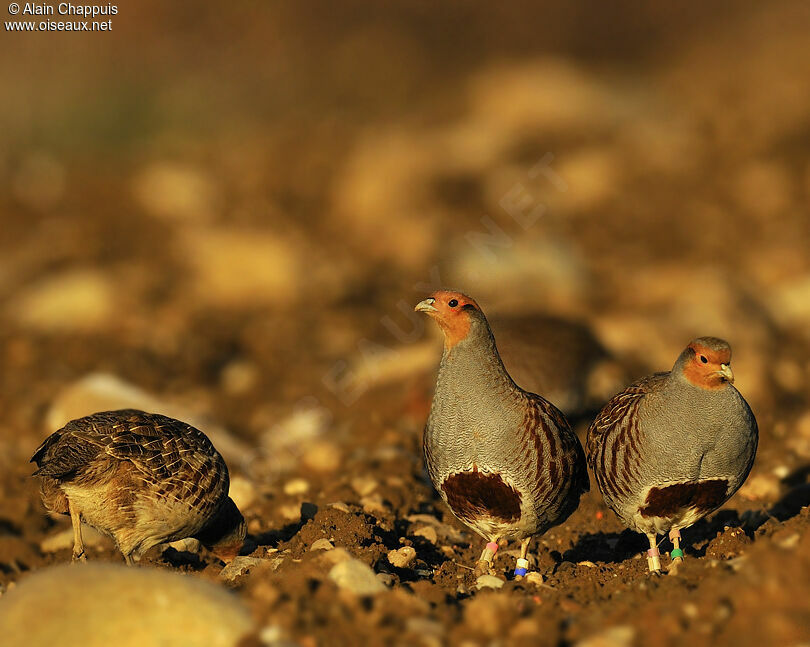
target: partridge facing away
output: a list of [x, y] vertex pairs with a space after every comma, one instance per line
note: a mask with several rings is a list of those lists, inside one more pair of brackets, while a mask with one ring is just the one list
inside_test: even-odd
[[521, 540], [521, 557], [517, 560], [516, 576], [525, 576], [528, 563], [526, 557], [531, 538], [564, 521], [577, 508], [581, 494], [590, 489], [583, 449], [562, 413], [541, 396], [525, 391], [515, 384], [503, 365], [487, 320], [477, 303], [459, 292], [437, 291], [414, 307], [435, 319], [444, 334], [444, 346], [433, 399], [423, 438], [425, 461], [432, 483], [455, 516], [486, 540], [487, 544], [476, 567], [477, 575], [490, 570], [500, 539]]
[[649, 540], [648, 563], [650, 571], [659, 572], [661, 567], [656, 535], [668, 532], [674, 547], [671, 554], [674, 565], [683, 560], [683, 552], [680, 547], [680, 532], [724, 504], [744, 482], [752, 467], [758, 442], [757, 422], [747, 402], [732, 384], [734, 380], [730, 366], [731, 350], [727, 342], [713, 337], [701, 337], [691, 342], [678, 358], [670, 372], [651, 375], [626, 388], [607, 403], [589, 428], [586, 446], [588, 459], [606, 503], [630, 529], [646, 534]]
[[51, 512], [70, 515], [74, 533], [73, 560], [85, 560], [81, 526], [84, 522], [112, 538], [129, 565], [153, 546], [193, 536], [222, 560], [230, 560], [239, 553], [246, 535], [246, 524], [236, 505], [229, 497], [229, 473], [224, 460], [204, 434], [190, 425], [165, 416], [134, 410], [119, 410], [97, 413], [72, 421], [48, 437], [30, 459], [39, 467], [33, 474], [41, 480], [41, 494], [46, 508]]
[[490, 326], [498, 341], [498, 348], [502, 361], [515, 382], [531, 392], [541, 393], [552, 402], [567, 416], [575, 418], [597, 410], [602, 403], [626, 383], [626, 372], [609, 354], [586, 325], [536, 312], [499, 314], [489, 317]]

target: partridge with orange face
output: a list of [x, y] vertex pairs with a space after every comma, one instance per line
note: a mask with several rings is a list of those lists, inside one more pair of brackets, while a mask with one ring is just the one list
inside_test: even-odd
[[562, 522], [577, 508], [581, 494], [588, 490], [589, 485], [583, 449], [562, 413], [546, 400], [517, 386], [504, 368], [486, 318], [474, 300], [458, 292], [437, 291], [414, 308], [427, 314], [437, 322], [444, 334], [444, 346], [433, 400], [423, 439], [425, 461], [434, 486], [456, 517], [488, 541], [475, 570], [480, 573], [489, 570], [500, 539], [521, 540], [521, 555], [514, 573], [518, 576], [525, 575], [528, 564], [526, 557], [531, 538]]
[[629, 528], [646, 534], [649, 540], [648, 562], [649, 570], [657, 573], [661, 568], [656, 535], [667, 532], [673, 542], [672, 558], [676, 563], [684, 558], [680, 543], [680, 532], [724, 504], [744, 482], [753, 465], [758, 439], [757, 422], [747, 402], [732, 384], [734, 380], [730, 366], [731, 350], [727, 342], [713, 337], [702, 337], [691, 342], [681, 354], [670, 372], [654, 374], [637, 382], [615, 396], [602, 410], [589, 428], [586, 448], [588, 459], [606, 503]]

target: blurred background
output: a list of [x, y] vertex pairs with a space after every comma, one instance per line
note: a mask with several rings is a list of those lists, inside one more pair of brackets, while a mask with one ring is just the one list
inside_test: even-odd
[[583, 379], [580, 361], [542, 383], [585, 429], [588, 414], [631, 377], [667, 368], [695, 335], [723, 336], [732, 343], [737, 384], [756, 411], [762, 433], [760, 455], [745, 498], [751, 506], [770, 506], [801, 480], [810, 457], [810, 217], [810, 42], [810, 7], [802, 1], [688, 3], [487, 2], [359, 1], [290, 3], [169, 3], [148, 0], [119, 6], [108, 33], [0, 34], [0, 300], [0, 470], [0, 516], [21, 536], [46, 532], [27, 478], [27, 459], [42, 437], [92, 405], [165, 401], [165, 409], [203, 418], [248, 488], [262, 481], [268, 492], [295, 470], [328, 480], [377, 435], [377, 426], [401, 429], [413, 458], [438, 356], [434, 332], [411, 313], [412, 305], [440, 286], [471, 293], [493, 320], [530, 314], [552, 327], [537, 342], [542, 357], [570, 354], [554, 341], [574, 326], [611, 366], [606, 373]]

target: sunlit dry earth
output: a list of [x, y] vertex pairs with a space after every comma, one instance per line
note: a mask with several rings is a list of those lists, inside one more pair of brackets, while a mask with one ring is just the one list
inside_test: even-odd
[[[806, 153], [810, 139], [810, 16], [801, 2], [679, 12], [623, 6], [602, 20], [590, 8], [468, 7], [460, 24], [447, 11], [396, 3], [372, 20], [361, 6], [310, 13], [292, 6], [221, 18], [211, 5], [189, 18], [155, 3], [121, 11], [113, 37], [85, 40], [4, 35], [0, 71], [12, 95], [0, 111], [11, 126], [0, 137], [0, 599], [35, 572], [71, 560], [70, 520], [46, 517], [27, 461], [43, 437], [68, 420], [104, 408], [139, 406], [186, 419], [207, 432], [230, 464], [233, 496], [248, 521], [250, 540], [243, 557], [224, 571], [213, 556], [180, 547], [149, 553], [145, 562], [232, 590], [256, 627], [242, 644], [582, 645], [798, 645], [810, 640], [810, 388], [810, 167]], [[532, 356], [503, 353], [514, 374], [564, 407], [581, 438], [597, 409], [625, 383], [654, 370], [668, 370], [688, 339], [711, 334], [731, 341], [737, 385], [758, 417], [761, 447], [748, 482], [726, 506], [683, 533], [687, 560], [676, 575], [648, 577], [644, 539], [624, 529], [593, 487], [574, 516], [536, 542], [534, 570], [543, 578], [512, 581], [516, 545], [504, 548], [495, 563], [503, 588], [479, 590], [471, 570], [482, 541], [457, 522], [433, 492], [422, 467], [421, 437], [440, 351], [437, 332], [412, 312], [413, 305], [440, 285], [465, 290], [483, 306], [504, 349], [531, 336]], [[122, 562], [106, 539], [95, 538], [87, 551], [91, 561]], [[52, 61], [70, 56], [77, 63], [56, 76]], [[224, 29], [240, 32], [239, 46], [225, 47]]]

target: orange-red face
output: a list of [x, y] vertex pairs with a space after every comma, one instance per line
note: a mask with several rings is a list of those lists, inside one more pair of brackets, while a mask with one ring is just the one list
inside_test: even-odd
[[480, 311], [479, 307], [473, 299], [459, 292], [440, 290], [433, 293], [427, 298], [416, 305], [415, 310], [427, 314], [437, 321], [445, 336], [445, 344], [447, 348], [451, 348], [467, 337], [471, 324], [470, 311]]
[[686, 350], [691, 352], [683, 367], [684, 376], [692, 383], [705, 389], [714, 390], [723, 388], [734, 381], [733, 373], [730, 367], [731, 357], [731, 348], [725, 341], [715, 338], [699, 338], [690, 343]]

